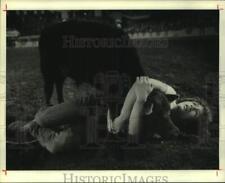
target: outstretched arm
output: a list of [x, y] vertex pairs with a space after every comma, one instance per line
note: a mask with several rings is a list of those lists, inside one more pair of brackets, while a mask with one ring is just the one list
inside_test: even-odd
[[[128, 120], [132, 110], [134, 104], [136, 99], [136, 96], [134, 90], [135, 84], [133, 84], [133, 85], [130, 89], [126, 97], [122, 108], [119, 116], [115, 118], [112, 124], [113, 125], [112, 129], [114, 133], [118, 133], [121, 129], [126, 121]], [[110, 115], [110, 111], [108, 111], [109, 118], [111, 118]]]
[[149, 82], [148, 77], [139, 77], [141, 78], [137, 78], [137, 79], [134, 86], [134, 91], [136, 98], [130, 117], [129, 121], [128, 134], [131, 135], [138, 135], [140, 130], [141, 121], [143, 117], [144, 113], [144, 106], [148, 96], [151, 92], [153, 89], [152, 85]]
[[141, 118], [142, 114], [144, 110], [144, 104], [149, 94], [153, 90], [152, 86], [149, 82], [148, 77], [137, 77], [136, 81], [131, 88], [128, 93], [121, 111], [120, 116], [119, 116], [114, 120], [113, 125], [113, 129], [115, 133], [119, 132], [124, 123], [129, 119], [130, 119], [129, 126], [129, 130], [128, 128], [129, 133], [134, 134], [138, 133], [139, 129], [139, 122]]
[[153, 89], [156, 89], [165, 94], [172, 94], [176, 93], [174, 89], [168, 85], [160, 81], [152, 79], [148, 77], [137, 77], [136, 81], [131, 88], [128, 93], [125, 99], [120, 115], [116, 118], [115, 119], [113, 123], [113, 130], [115, 133], [119, 132], [125, 122], [129, 119], [130, 119], [129, 125], [129, 129], [130, 133], [138, 133], [133, 129], [138, 129], [139, 122], [142, 114], [141, 114], [144, 110], [144, 104], [147, 100], [148, 95], [152, 92]]
[[[140, 112], [141, 111], [143, 110], [141, 105], [139, 104], [145, 102], [149, 93], [152, 91], [152, 87], [148, 82], [148, 77], [137, 77], [136, 81], [131, 88], [128, 93], [125, 99], [120, 115], [116, 118], [115, 119], [113, 123], [113, 129], [115, 133], [119, 132], [122, 127], [126, 121], [130, 118], [131, 119], [139, 118]], [[135, 122], [134, 125], [132, 122], [131, 126], [136, 126]], [[134, 129], [134, 127], [129, 127], [132, 129]]]

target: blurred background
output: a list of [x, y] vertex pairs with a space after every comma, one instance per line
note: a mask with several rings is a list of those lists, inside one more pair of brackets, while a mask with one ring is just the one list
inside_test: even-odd
[[19, 36], [31, 36], [39, 35], [42, 29], [53, 24], [57, 23], [76, 19], [98, 21], [104, 21], [116, 26], [122, 29], [126, 32], [131, 36], [135, 37], [135, 34], [139, 34], [139, 37], [154, 37], [147, 34], [157, 33], [159, 37], [161, 34], [166, 34], [168, 36], [172, 36], [167, 32], [172, 31], [176, 31], [183, 30], [183, 33], [180, 33], [180, 36], [201, 36], [214, 35], [218, 34], [218, 13], [215, 13], [215, 11], [203, 11], [167, 10], [161, 11], [157, 10], [151, 11], [140, 10], [134, 11], [129, 10], [117, 11], [98, 10], [94, 11], [85, 11], [80, 11], [10, 11], [7, 17], [7, 35], [9, 46], [12, 46], [16, 43], [11, 43], [9, 39], [15, 39]]

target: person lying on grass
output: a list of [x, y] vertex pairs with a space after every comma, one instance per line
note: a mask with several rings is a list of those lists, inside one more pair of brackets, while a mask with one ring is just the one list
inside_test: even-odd
[[170, 86], [160, 81], [147, 77], [137, 77], [136, 81], [131, 88], [128, 93], [125, 99], [120, 115], [113, 120], [111, 118], [111, 113], [108, 109], [107, 116], [107, 126], [110, 133], [116, 134], [123, 130], [127, 121], [129, 121], [128, 128], [128, 134], [130, 137], [130, 139], [139, 139], [139, 135], [145, 138], [147, 137], [150, 131], [159, 135], [164, 138], [184, 137], [186, 133], [190, 137], [196, 137], [200, 136], [201, 140], [206, 141], [209, 134], [208, 129], [208, 124], [212, 121], [212, 117], [211, 112], [206, 102], [199, 98], [179, 98], [175, 90]]
[[[199, 135], [199, 128], [201, 123], [204, 129], [211, 120], [211, 113], [206, 103], [200, 99], [190, 98], [177, 99], [170, 103], [167, 97], [175, 99], [178, 98], [176, 91], [170, 86], [160, 81], [146, 77], [138, 77], [126, 96], [120, 115], [113, 120], [111, 118], [111, 113], [108, 109], [107, 116], [107, 129], [112, 134], [118, 134], [125, 126], [126, 122], [128, 122], [128, 136], [135, 137], [145, 134], [152, 130], [159, 134], [164, 138], [179, 137], [182, 131], [189, 134]], [[23, 132], [27, 132], [37, 139], [42, 146], [52, 153], [56, 153], [73, 147], [81, 145], [85, 135], [85, 129], [86, 113], [85, 108], [78, 102], [70, 101], [53, 106], [37, 113], [32, 121], [26, 124], [21, 126], [15, 122], [9, 125], [8, 130], [18, 130]], [[77, 125], [78, 123], [84, 125], [82, 126]], [[207, 129], [203, 132], [207, 134]]]

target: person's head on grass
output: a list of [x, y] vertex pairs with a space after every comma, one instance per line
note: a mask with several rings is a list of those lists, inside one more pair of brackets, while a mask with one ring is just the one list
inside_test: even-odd
[[208, 105], [203, 99], [197, 98], [179, 98], [171, 104], [171, 117], [176, 126], [183, 132], [187, 134], [200, 135], [199, 133], [207, 133], [208, 136], [208, 125], [212, 120], [212, 116], [211, 111]]
[[[175, 129], [174, 135], [180, 132], [188, 135], [205, 136], [209, 136], [208, 129], [208, 125], [212, 120], [212, 116], [211, 111], [207, 103], [203, 99], [197, 98], [178, 98], [171, 103], [168, 98], [161, 92], [158, 90], [153, 90], [151, 94], [148, 97], [145, 104], [145, 108], [146, 120], [148, 119], [148, 114], [151, 114], [150, 109], [153, 113], [154, 119], [158, 121], [157, 124], [160, 131], [162, 130], [160, 126], [164, 124], [161, 116], [164, 116], [165, 119], [169, 119], [165, 116], [170, 116], [173, 123], [180, 129], [177, 131], [173, 124], [167, 121], [168, 125], [168, 129], [173, 128]], [[168, 130], [164, 129], [163, 133], [169, 133]]]

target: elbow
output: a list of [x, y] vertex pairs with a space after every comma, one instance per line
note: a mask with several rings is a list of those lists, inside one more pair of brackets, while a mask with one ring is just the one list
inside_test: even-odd
[[166, 86], [168, 87], [166, 93], [166, 94], [171, 95], [177, 95], [177, 93], [174, 88], [170, 87], [172, 86]]

